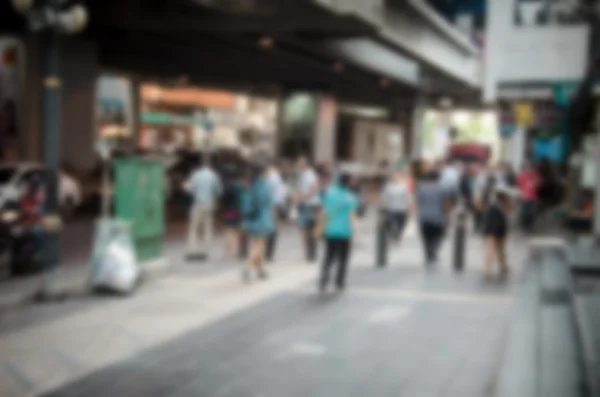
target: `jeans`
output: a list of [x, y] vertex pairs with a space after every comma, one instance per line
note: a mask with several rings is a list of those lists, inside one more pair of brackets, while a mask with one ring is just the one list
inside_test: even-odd
[[327, 285], [329, 281], [329, 275], [332, 265], [337, 261], [336, 285], [339, 290], [345, 287], [346, 272], [351, 248], [351, 240], [348, 238], [328, 238], [326, 240], [326, 250], [322, 268], [320, 283], [320, 288], [324, 289]]
[[274, 259], [275, 252], [277, 243], [277, 240], [278, 234], [276, 229], [273, 233], [268, 236], [266, 243], [266, 249], [265, 258], [268, 262], [272, 262]]
[[442, 225], [433, 223], [425, 222], [421, 222], [420, 227], [420, 231], [426, 260], [429, 265], [437, 261], [439, 249], [444, 235], [444, 228]]
[[389, 236], [390, 236], [395, 240], [399, 240], [402, 238], [404, 230], [406, 225], [407, 217], [407, 213], [403, 212], [387, 211], [386, 216], [386, 230]]

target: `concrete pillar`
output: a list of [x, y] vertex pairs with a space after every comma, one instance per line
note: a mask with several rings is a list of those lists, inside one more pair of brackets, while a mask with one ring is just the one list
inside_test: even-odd
[[95, 111], [96, 105], [96, 81], [99, 69], [97, 55], [97, 48], [94, 42], [79, 36], [70, 37], [66, 36], [63, 41], [62, 48], [62, 74], [63, 78], [62, 107], [62, 164], [78, 173], [84, 173], [92, 169], [96, 163], [96, 155], [94, 149], [96, 138]]
[[282, 154], [282, 145], [284, 137], [285, 130], [284, 119], [284, 112], [283, 105], [285, 96], [283, 92], [279, 91], [275, 97], [276, 105], [277, 103], [276, 126], [276, 130], [274, 136], [275, 141], [273, 145], [274, 148], [273, 153], [275, 158], [280, 158]]
[[[600, 245], [600, 129], [597, 125], [596, 139], [594, 140], [595, 148], [594, 146], [595, 169], [595, 186], [594, 219], [593, 232], [596, 243]], [[600, 124], [598, 122], [595, 124]]]
[[422, 155], [422, 147], [423, 121], [427, 105], [426, 99], [423, 93], [419, 93], [415, 101], [412, 112], [411, 127], [410, 132], [411, 136], [410, 141], [410, 154], [413, 159], [419, 159]]
[[131, 142], [133, 147], [138, 147], [140, 144], [141, 122], [141, 109], [140, 90], [141, 88], [140, 79], [136, 77], [132, 77], [130, 86], [131, 94], [130, 92], [131, 104], [131, 112], [132, 116], [131, 121]]
[[313, 158], [316, 163], [320, 163], [335, 160], [337, 124], [337, 103], [334, 97], [327, 96], [317, 96], [316, 113], [313, 141]]
[[24, 86], [24, 97], [22, 103], [22, 109], [20, 113], [22, 122], [21, 125], [20, 145], [23, 159], [30, 161], [41, 161], [42, 157], [41, 153], [42, 145], [42, 117], [41, 98], [43, 97], [42, 76], [42, 64], [40, 36], [35, 34], [28, 34], [24, 39], [24, 75], [25, 79]]

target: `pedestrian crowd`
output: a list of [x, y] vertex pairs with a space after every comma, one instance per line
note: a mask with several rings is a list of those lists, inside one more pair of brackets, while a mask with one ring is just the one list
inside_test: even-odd
[[[333, 280], [338, 291], [345, 288], [348, 265], [359, 220], [366, 210], [364, 187], [359, 178], [331, 164], [322, 164], [314, 168], [305, 157], [300, 157], [291, 169], [280, 163], [246, 165], [226, 164], [218, 172], [212, 168], [208, 159], [191, 174], [186, 186], [194, 200], [189, 213], [188, 256], [189, 260], [205, 260], [212, 241], [215, 220], [220, 219], [224, 230], [226, 259], [244, 258], [242, 278], [245, 282], [269, 278], [264, 264], [275, 261], [279, 227], [284, 222], [298, 223], [304, 255], [308, 264], [317, 261], [319, 245], [324, 247], [319, 287], [323, 292], [329, 286], [332, 267], [337, 271]], [[485, 246], [485, 276], [492, 277], [496, 261], [500, 275], [506, 276], [509, 272], [506, 253], [507, 237], [514, 222], [523, 233], [530, 233], [543, 212], [561, 200], [560, 185], [548, 161], [526, 165], [518, 175], [508, 164], [489, 165], [448, 160], [436, 163], [415, 162], [413, 166], [404, 165], [391, 170], [379, 190], [379, 214], [386, 238], [398, 245], [411, 218], [416, 221], [422, 242], [425, 263], [428, 268], [434, 268], [439, 259], [440, 249], [452, 223], [460, 219], [472, 219], [472, 229], [484, 238]], [[290, 174], [294, 176], [294, 183], [288, 183]]]

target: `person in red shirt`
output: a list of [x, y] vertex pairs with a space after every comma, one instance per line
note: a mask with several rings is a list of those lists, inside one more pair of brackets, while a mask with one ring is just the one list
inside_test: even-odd
[[522, 229], [530, 232], [534, 225], [536, 219], [538, 207], [538, 189], [540, 182], [540, 177], [538, 173], [531, 164], [527, 164], [517, 179], [517, 184], [521, 195], [522, 203], [520, 213], [520, 218], [519, 222]]

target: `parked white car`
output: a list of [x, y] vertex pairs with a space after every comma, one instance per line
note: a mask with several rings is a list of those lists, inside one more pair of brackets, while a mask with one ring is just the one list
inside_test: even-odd
[[[18, 202], [27, 189], [28, 181], [34, 178], [44, 178], [45, 170], [43, 166], [35, 163], [17, 163], [13, 164], [5, 165], [0, 166], [0, 209], [11, 203]], [[59, 203], [62, 214], [69, 215], [80, 205], [82, 199], [81, 188], [75, 179], [61, 172], [59, 180]]]

